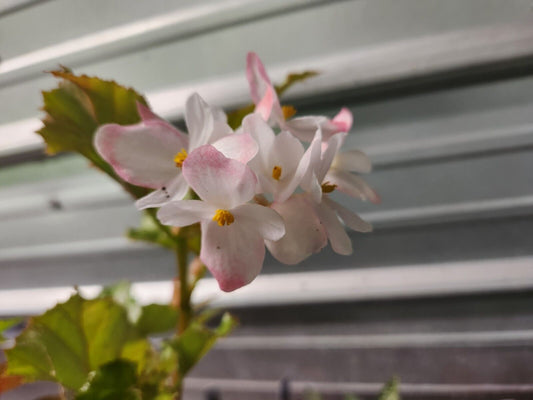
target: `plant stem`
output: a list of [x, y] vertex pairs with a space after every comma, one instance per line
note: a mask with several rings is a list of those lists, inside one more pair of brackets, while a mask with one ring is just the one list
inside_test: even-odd
[[[175, 239], [176, 246], [175, 250], [177, 266], [177, 273], [179, 281], [179, 285], [175, 283], [174, 289], [175, 291], [179, 290], [179, 293], [174, 293], [174, 298], [179, 299], [179, 318], [176, 330], [177, 334], [180, 335], [186, 330], [189, 325], [191, 317], [191, 311], [190, 297], [191, 293], [188, 282], [188, 253], [189, 251], [187, 243], [186, 234], [182, 231]], [[175, 400], [183, 400], [183, 384], [184, 376], [179, 372], [179, 366], [173, 377], [176, 390]]]
[[180, 235], [176, 239], [176, 249], [177, 269], [177, 273], [179, 281], [179, 309], [180, 313], [179, 317], [179, 321], [177, 329], [178, 334], [181, 333], [188, 327], [191, 315], [190, 292], [188, 285], [188, 250], [186, 238]]

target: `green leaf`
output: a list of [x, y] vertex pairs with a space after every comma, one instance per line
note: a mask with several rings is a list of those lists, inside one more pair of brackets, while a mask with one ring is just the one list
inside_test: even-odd
[[138, 319], [141, 313], [141, 307], [131, 293], [131, 283], [128, 281], [120, 281], [120, 282], [110, 285], [104, 287], [99, 295], [99, 298], [104, 298], [108, 297], [112, 298], [115, 302], [123, 306], [127, 311], [129, 319], [131, 322], [135, 323]]
[[135, 186], [127, 183], [117, 176], [109, 164], [104, 161], [94, 148], [93, 141], [94, 134], [97, 128], [104, 123], [133, 124], [140, 120], [136, 107], [137, 101], [146, 105], [146, 100], [132, 89], [123, 87], [112, 81], [106, 81], [95, 77], [77, 76], [64, 67], [60, 70], [50, 72], [56, 77], [62, 79], [57, 88], [43, 93], [43, 110], [46, 114], [42, 121], [44, 126], [36, 132], [43, 137], [46, 144], [46, 149], [49, 154], [54, 154], [67, 151], [79, 153], [85, 157], [93, 164], [117, 181], [135, 198], [139, 198], [149, 193], [148, 189]]
[[311, 71], [305, 71], [298, 73], [292, 73], [288, 74], [283, 83], [279, 85], [275, 85], [276, 91], [279, 97], [292, 86], [297, 83], [302, 82], [319, 74], [319, 72], [310, 70]]
[[14, 348], [6, 351], [9, 375], [22, 375], [28, 380], [50, 380], [58, 382], [67, 388], [78, 390], [85, 382], [88, 374], [104, 364], [121, 357], [127, 357], [129, 353], [124, 353], [128, 343], [142, 339], [128, 318], [126, 310], [110, 298], [87, 300], [75, 294], [66, 302], [58, 305], [41, 316], [32, 318], [27, 327], [17, 339]]
[[170, 331], [175, 328], [178, 321], [178, 311], [174, 308], [168, 305], [151, 304], [146, 306], [142, 307], [141, 315], [136, 325], [139, 331], [143, 334], [147, 335], [157, 333], [162, 333]]
[[10, 318], [8, 319], [1, 319], [0, 322], [0, 342], [5, 340], [5, 339], [2, 334], [7, 330], [17, 325], [22, 322], [22, 318]]
[[178, 363], [181, 376], [185, 376], [189, 371], [211, 348], [219, 338], [228, 335], [234, 329], [237, 324], [236, 320], [228, 313], [224, 314], [218, 327], [214, 330], [209, 329], [204, 325], [197, 322], [194, 322], [171, 344], [178, 357]]
[[393, 378], [388, 382], [386, 383], [380, 394], [378, 398], [378, 400], [400, 400], [399, 385], [399, 381], [397, 378]]
[[227, 114], [227, 122], [230, 127], [235, 130], [240, 127], [245, 116], [252, 113], [255, 108], [255, 104], [249, 104], [243, 107], [232, 111]]
[[134, 363], [123, 360], [115, 360], [100, 367], [89, 382], [87, 388], [82, 393], [75, 397], [76, 400], [142, 400], [140, 391], [136, 387], [137, 383], [136, 366]]
[[161, 229], [154, 221], [150, 216], [144, 213], [142, 214], [140, 226], [139, 228], [132, 228], [127, 231], [127, 237], [134, 240], [143, 241], [156, 244], [166, 248], [173, 249], [175, 245], [174, 241], [169, 237], [167, 233], [161, 230]]

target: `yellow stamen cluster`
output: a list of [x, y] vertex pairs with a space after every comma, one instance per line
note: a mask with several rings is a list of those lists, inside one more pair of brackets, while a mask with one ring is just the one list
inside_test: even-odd
[[234, 216], [228, 210], [218, 209], [217, 209], [213, 218], [213, 220], [217, 222], [219, 226], [229, 225], [233, 223], [234, 221]]
[[283, 106], [282, 105], [282, 110], [284, 118], [286, 119], [290, 118], [296, 114], [296, 110], [293, 106], [287, 105]]
[[330, 182], [325, 182], [321, 185], [322, 189], [322, 192], [325, 193], [330, 193], [334, 191], [336, 189], [337, 185], [329, 183]]
[[183, 147], [180, 152], [177, 153], [174, 157], [174, 161], [176, 165], [176, 167], [181, 168], [184, 162], [188, 155], [186, 150]]
[[272, 174], [272, 178], [276, 180], [280, 180], [280, 179], [282, 172], [282, 167], [277, 165], [273, 167]]

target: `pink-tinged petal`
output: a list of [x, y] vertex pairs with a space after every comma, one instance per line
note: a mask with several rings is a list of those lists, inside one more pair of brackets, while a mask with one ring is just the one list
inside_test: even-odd
[[261, 116], [263, 120], [268, 121], [273, 112], [274, 104], [279, 101], [276, 96], [275, 91], [272, 87], [267, 87], [264, 95], [258, 103], [257, 103], [254, 111]]
[[246, 73], [249, 84], [252, 99], [256, 107], [255, 112], [260, 114], [265, 121], [272, 119], [279, 124], [283, 122], [284, 120], [282, 109], [275, 89], [270, 80], [263, 64], [256, 53], [250, 52], [247, 56], [247, 64]]
[[325, 229], [332, 248], [337, 253], [343, 255], [347, 255], [351, 254], [353, 250], [351, 241], [338, 217], [334, 210], [329, 207], [325, 202], [323, 202], [316, 206], [317, 214]]
[[248, 134], [255, 140], [258, 145], [259, 151], [256, 160], [261, 162], [261, 165], [266, 168], [269, 163], [269, 154], [271, 153], [275, 138], [276, 137], [271, 127], [257, 114], [250, 114], [244, 118], [242, 123], [243, 133]]
[[346, 208], [340, 204], [330, 199], [326, 196], [324, 196], [323, 202], [328, 206], [336, 211], [338, 215], [345, 224], [347, 226], [355, 231], [365, 233], [373, 231], [372, 225], [365, 221], [356, 214], [350, 210]]
[[187, 140], [168, 127], [166, 122], [153, 120], [129, 126], [122, 126], [115, 124], [106, 124], [99, 128], [95, 134], [95, 147], [105, 160], [111, 164], [119, 176], [125, 180], [136, 185], [152, 188], [160, 188], [175, 177], [179, 170], [175, 167], [174, 157], [180, 150], [187, 147]]
[[257, 143], [250, 134], [243, 133], [241, 134], [230, 134], [221, 139], [220, 139], [213, 143], [213, 146], [225, 156], [232, 159], [236, 160], [245, 164], [254, 158], [258, 152], [259, 148]]
[[319, 182], [323, 182], [326, 175], [330, 168], [334, 158], [344, 141], [346, 133], [337, 133], [329, 138], [325, 144], [326, 144], [325, 148], [322, 152], [320, 166], [317, 170], [316, 173]]
[[285, 228], [283, 218], [275, 211], [267, 207], [255, 204], [244, 204], [231, 210], [231, 212], [235, 218], [235, 223], [239, 223], [243, 222], [252, 225], [259, 233], [263, 238], [275, 241], [281, 239], [285, 233]]
[[314, 139], [317, 129], [326, 121], [326, 117], [316, 116], [308, 116], [295, 118], [285, 122], [284, 128], [290, 131], [294, 135], [301, 140], [305, 142], [310, 142]]
[[157, 217], [164, 225], [179, 226], [177, 227], [187, 226], [202, 220], [210, 220], [214, 215], [216, 211], [216, 208], [200, 200], [181, 200], [177, 201], [174, 201], [167, 203], [160, 208], [157, 213]]
[[189, 187], [182, 174], [180, 172], [176, 177], [164, 186], [159, 189], [157, 189], [136, 201], [135, 205], [140, 210], [148, 208], [152, 208], [159, 207], [173, 200], [181, 200], [186, 194], [189, 188]]
[[325, 180], [336, 185], [338, 190], [351, 196], [365, 201], [369, 201], [375, 204], [377, 204], [381, 202], [379, 195], [360, 177], [352, 173], [335, 169], [331, 169], [326, 176]]
[[154, 113], [149, 107], [137, 101], [136, 103], [137, 107], [137, 110], [139, 115], [143, 121], [156, 120], [161, 120], [161, 118]]
[[299, 182], [300, 186], [306, 191], [310, 192], [316, 183], [316, 172], [320, 167], [321, 155], [322, 134], [320, 128], [316, 132], [315, 137], [305, 152], [301, 159], [295, 174], [295, 181]]
[[349, 132], [353, 124], [353, 115], [350, 110], [346, 108], [342, 108], [338, 114], [333, 118], [332, 122], [337, 126], [338, 130], [338, 132]]
[[286, 201], [282, 203], [275, 202], [270, 206], [281, 215], [285, 223], [286, 233], [284, 237], [277, 241], [265, 241], [267, 247], [274, 257], [280, 262], [291, 265], [299, 263], [311, 255], [318, 252], [327, 245], [327, 237], [326, 232], [317, 215], [308, 194], [298, 194], [292, 196]]
[[236, 221], [230, 225], [219, 226], [217, 222], [210, 220], [206, 220], [201, 223], [202, 233], [202, 242], [200, 258], [210, 271], [217, 281], [221, 290], [228, 292], [235, 290], [250, 283], [261, 271], [265, 254], [264, 240], [252, 224], [242, 224]]
[[215, 123], [213, 115], [208, 105], [197, 93], [193, 93], [186, 101], [185, 115], [185, 119], [188, 130], [190, 143], [188, 150], [191, 151], [198, 147], [209, 143], [208, 142], [211, 134], [213, 132]]
[[361, 173], [367, 173], [371, 172], [372, 168], [371, 162], [367, 155], [361, 151], [357, 150], [349, 150], [338, 153], [335, 157], [332, 164], [332, 168], [343, 170], [356, 172]]
[[257, 182], [255, 175], [247, 165], [232, 159], [226, 157], [220, 152], [210, 145], [206, 145], [198, 148], [188, 155], [183, 164], [182, 173], [192, 189], [196, 192], [201, 199], [219, 208], [228, 210], [247, 202], [253, 198]]
[[246, 74], [249, 84], [252, 99], [255, 104], [259, 103], [265, 94], [268, 87], [272, 87], [272, 85], [264, 66], [262, 62], [257, 54], [253, 52], [249, 52], [247, 55], [247, 59]]

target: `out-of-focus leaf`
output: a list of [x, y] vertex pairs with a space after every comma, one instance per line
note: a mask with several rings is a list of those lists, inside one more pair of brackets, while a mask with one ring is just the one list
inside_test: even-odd
[[280, 96], [287, 90], [292, 86], [297, 83], [302, 82], [319, 74], [319, 72], [310, 70], [311, 71], [305, 71], [298, 73], [292, 73], [288, 74], [283, 83], [279, 85], [275, 85], [276, 93]]
[[170, 331], [175, 328], [178, 321], [178, 311], [174, 308], [168, 305], [151, 304], [146, 306], [142, 307], [141, 315], [136, 325], [138, 329], [142, 334], [147, 335], [157, 333], [162, 333]]
[[174, 241], [170, 238], [166, 232], [162, 231], [160, 227], [154, 222], [153, 218], [145, 214], [143, 214], [141, 218], [140, 228], [132, 228], [127, 231], [127, 237], [134, 240], [143, 241], [156, 244], [166, 248], [173, 249], [175, 245]]
[[85, 75], [77, 76], [65, 69], [50, 72], [56, 77], [63, 79], [72, 83], [84, 92], [89, 99], [91, 106], [91, 110], [95, 118], [97, 124], [114, 123], [124, 125], [133, 124], [139, 121], [139, 117], [137, 111], [137, 101], [147, 106], [147, 103], [143, 96], [138, 93], [134, 90], [120, 85], [113, 81], [108, 81], [95, 77], [90, 77]]
[[84, 156], [94, 165], [109, 175], [118, 182], [135, 198], [139, 198], [147, 194], [150, 190], [129, 184], [116, 175], [112, 168], [104, 161], [96, 151], [93, 144], [94, 133], [99, 126], [105, 123], [132, 124], [140, 120], [136, 107], [136, 102], [146, 103], [145, 99], [132, 89], [123, 87], [112, 81], [105, 81], [95, 77], [81, 76], [74, 75], [70, 70], [65, 68], [50, 73], [62, 80], [57, 88], [43, 93], [43, 110], [46, 114], [42, 121], [44, 125], [37, 133], [42, 136], [47, 146], [47, 153], [52, 154], [68, 151], [76, 152]]
[[99, 298], [103, 298], [110, 297], [117, 303], [123, 306], [127, 310], [130, 321], [134, 323], [137, 321], [141, 313], [141, 307], [131, 293], [131, 283], [128, 281], [120, 281], [120, 282], [110, 285], [104, 287], [99, 295]]
[[234, 130], [241, 126], [242, 122], [245, 116], [253, 112], [255, 108], [255, 104], [250, 104], [240, 108], [232, 111], [227, 114], [227, 122], [230, 127]]
[[110, 298], [90, 300], [86, 300], [75, 294], [66, 302], [58, 305], [41, 316], [32, 318], [27, 327], [16, 340], [15, 347], [6, 351], [9, 374], [24, 376], [25, 380], [50, 380], [58, 382], [68, 388], [77, 390], [85, 383], [88, 374], [104, 364], [128, 355], [123, 353], [129, 342], [141, 340], [135, 328], [128, 319], [126, 310]]
[[177, 354], [180, 374], [184, 377], [188, 372], [211, 348], [215, 343], [218, 338], [225, 336], [231, 332], [236, 325], [236, 320], [228, 313], [223, 315], [219, 325], [216, 329], [212, 330], [208, 328], [204, 325], [194, 321], [171, 345]]
[[123, 360], [115, 360], [100, 367], [89, 382], [86, 389], [84, 388], [83, 392], [76, 396], [75, 400], [140, 400], [142, 399], [140, 390], [136, 387], [137, 383], [136, 366], [134, 363]]
[[401, 399], [399, 391], [399, 381], [396, 377], [387, 382], [385, 385], [380, 394], [378, 398], [378, 400], [399, 400]]
[[8, 391], [16, 388], [24, 383], [23, 377], [19, 376], [9, 375], [5, 375], [6, 369], [6, 364], [0, 364], [0, 395]]
[[5, 339], [2, 334], [7, 330], [17, 325], [22, 322], [22, 318], [10, 318], [8, 319], [1, 319], [0, 322], [0, 342], [5, 340]]

